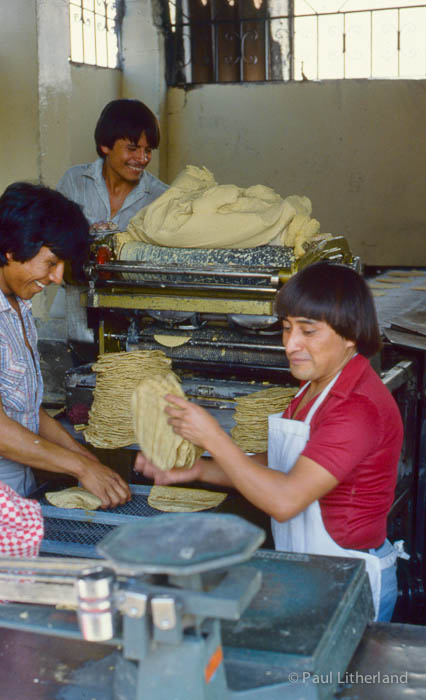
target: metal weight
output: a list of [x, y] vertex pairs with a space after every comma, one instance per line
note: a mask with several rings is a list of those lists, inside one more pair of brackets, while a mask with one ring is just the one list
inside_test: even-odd
[[76, 585], [78, 604], [77, 614], [82, 635], [85, 640], [99, 642], [111, 639], [114, 635], [114, 608], [113, 603], [115, 579], [115, 574], [113, 570], [99, 566], [91, 569], [83, 570], [81, 574], [76, 580]]

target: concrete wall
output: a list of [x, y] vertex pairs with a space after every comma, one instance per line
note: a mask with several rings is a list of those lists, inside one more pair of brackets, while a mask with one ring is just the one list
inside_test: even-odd
[[[71, 78], [72, 90], [70, 102], [70, 145], [69, 166], [92, 161], [98, 157], [96, 151], [94, 139], [95, 126], [102, 109], [108, 102], [121, 96], [122, 75], [121, 71], [82, 65], [72, 64], [71, 69]], [[62, 168], [62, 175], [66, 168]]]
[[285, 84], [207, 85], [188, 90], [171, 89], [168, 94], [168, 182], [187, 164], [204, 165], [214, 173], [218, 182], [246, 186], [260, 183], [272, 187], [283, 196], [294, 194], [308, 195], [313, 205], [313, 216], [319, 220], [323, 232], [341, 233], [347, 236], [354, 252], [360, 255], [366, 265], [426, 265], [426, 208], [425, 185], [426, 142], [424, 128], [426, 109], [426, 81], [385, 81], [349, 80]]
[[13, 181], [25, 179], [34, 181], [38, 179], [39, 169], [38, 106], [38, 72], [36, 18], [36, 0], [14, 0], [14, 2], [3, 2], [1, 8], [0, 37], [0, 79], [1, 89], [0, 112], [0, 161], [2, 165], [0, 172], [0, 192]]
[[122, 97], [140, 99], [148, 105], [160, 120], [161, 130], [161, 140], [160, 149], [154, 152], [149, 168], [150, 172], [167, 183], [167, 135], [168, 131], [166, 107], [167, 93], [167, 88], [165, 80], [165, 60], [164, 43], [161, 28], [160, 8], [157, 0], [125, 0], [125, 13], [122, 29], [123, 55], [122, 88]]
[[0, 192], [13, 181], [22, 179], [54, 186], [65, 170], [73, 164], [90, 160], [96, 157], [93, 139], [93, 132], [100, 110], [110, 100], [121, 96], [122, 84], [122, 71], [75, 65], [69, 63], [69, 24], [67, 0], [15, 0], [1, 3], [0, 42], [0, 79], [2, 99], [0, 105], [0, 154], [2, 166], [0, 173]]

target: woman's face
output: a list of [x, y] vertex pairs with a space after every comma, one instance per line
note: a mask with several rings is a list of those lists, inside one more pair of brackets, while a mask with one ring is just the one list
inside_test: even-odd
[[326, 382], [332, 379], [356, 352], [355, 342], [344, 338], [337, 334], [327, 322], [301, 317], [287, 317], [283, 322], [283, 343], [289, 363], [292, 375], [302, 381], [309, 380], [315, 382]]

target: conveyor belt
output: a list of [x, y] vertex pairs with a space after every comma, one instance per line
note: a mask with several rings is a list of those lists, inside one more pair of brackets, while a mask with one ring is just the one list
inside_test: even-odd
[[120, 260], [136, 261], [149, 265], [160, 266], [165, 264], [183, 269], [204, 265], [225, 268], [232, 266], [245, 267], [256, 271], [266, 268], [290, 268], [294, 260], [294, 249], [289, 247], [264, 245], [253, 248], [227, 249], [181, 248], [172, 248], [142, 244], [138, 240], [124, 244], [120, 254]]
[[[115, 527], [122, 524], [134, 522], [134, 518], [162, 516], [163, 512], [153, 508], [148, 503], [148, 497], [152, 486], [136, 485], [131, 484], [130, 488], [132, 492], [132, 499], [124, 505], [111, 509], [101, 509], [94, 511], [60, 508], [48, 504], [42, 492], [38, 496], [44, 518], [45, 532], [40, 551], [47, 554], [57, 554], [71, 556], [98, 557], [95, 546]], [[47, 485], [43, 492], [50, 490]], [[213, 512], [217, 509], [209, 509]]]

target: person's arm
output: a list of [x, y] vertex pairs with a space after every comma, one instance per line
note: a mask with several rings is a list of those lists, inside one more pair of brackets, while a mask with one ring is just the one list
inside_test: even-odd
[[[235, 488], [248, 500], [256, 506], [279, 521], [288, 520], [304, 510], [311, 503], [325, 495], [338, 484], [338, 480], [320, 465], [308, 458], [301, 456], [288, 474], [272, 469], [266, 469], [267, 462], [266, 453], [252, 457], [245, 454], [222, 429], [216, 420], [206, 411], [195, 404], [168, 394], [165, 398], [172, 404], [165, 409], [169, 416], [169, 422], [176, 433], [207, 450], [212, 456], [213, 460], [199, 460], [193, 467], [193, 479], [201, 480], [219, 485], [229, 485]], [[169, 472], [160, 472], [150, 463], [144, 471], [145, 475], [154, 478], [156, 483], [181, 483], [188, 480], [191, 469], [184, 475], [184, 470], [174, 469]]]
[[49, 416], [47, 412], [41, 407], [39, 413], [39, 435], [47, 440], [72, 451], [81, 454], [94, 461], [99, 462], [98, 458], [79, 442], [73, 438], [69, 432], [62, 426], [60, 422]]
[[339, 482], [331, 473], [309, 458], [301, 456], [288, 474], [272, 469], [265, 469], [264, 454], [261, 460], [251, 458], [244, 453], [221, 428], [217, 421], [207, 412], [195, 404], [168, 394], [166, 398], [172, 405], [165, 409], [169, 416], [169, 422], [177, 433], [207, 450], [226, 475], [232, 484], [247, 500], [279, 521], [288, 520], [304, 510], [311, 503], [320, 498], [337, 486]]
[[206, 483], [228, 487], [233, 487], [232, 483], [220, 466], [213, 459], [203, 458], [199, 458], [190, 469], [174, 468], [168, 471], [164, 471], [155, 466], [142, 452], [138, 452], [134, 465], [134, 470], [148, 478], [153, 480], [155, 484], [160, 485], [182, 484], [194, 481], [201, 481]]
[[[99, 497], [104, 507], [114, 507], [127, 501], [130, 497], [129, 487], [120, 476], [97, 460], [80, 451], [73, 450], [68, 447], [58, 444], [42, 435], [36, 434], [7, 416], [0, 401], [0, 455], [6, 458], [22, 464], [52, 472], [68, 474], [78, 479], [85, 488]], [[45, 413], [42, 419], [44, 429], [51, 437], [53, 432], [49, 417]]]

